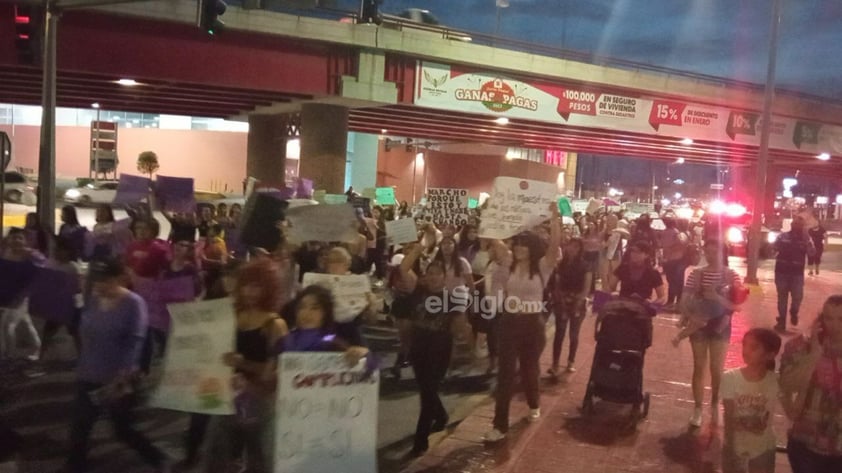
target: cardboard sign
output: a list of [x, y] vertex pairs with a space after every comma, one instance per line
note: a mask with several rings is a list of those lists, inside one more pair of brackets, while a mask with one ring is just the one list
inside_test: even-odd
[[388, 241], [392, 244], [399, 245], [405, 243], [418, 241], [418, 233], [416, 224], [414, 219], [410, 218], [405, 218], [399, 220], [387, 221], [385, 224], [385, 228]]
[[486, 209], [483, 213], [479, 231], [479, 237], [498, 239], [505, 239], [538, 225], [550, 218], [550, 205], [557, 205], [557, 188], [555, 183], [542, 182], [511, 177], [497, 177], [494, 182], [493, 190]]
[[302, 280], [302, 286], [319, 285], [330, 290], [334, 298], [334, 319], [339, 323], [349, 322], [359, 315], [369, 304], [367, 295], [371, 292], [370, 279], [365, 275], [335, 275], [315, 273], [305, 273]]
[[427, 192], [427, 205], [426, 203], [427, 214], [432, 216], [432, 221], [438, 225], [453, 225], [462, 226], [467, 224], [468, 220], [468, 189], [430, 188]]
[[148, 200], [151, 181], [149, 178], [126, 174], [120, 174], [118, 186], [113, 202], [114, 204], [123, 205], [137, 204]]
[[349, 205], [318, 205], [297, 207], [288, 211], [286, 218], [288, 225], [288, 236], [291, 241], [299, 243], [310, 241], [335, 242], [353, 242], [357, 240], [359, 223], [354, 208]]
[[378, 410], [379, 372], [375, 370], [367, 376], [364, 360], [354, 367], [349, 367], [342, 354], [318, 352], [300, 353], [291, 352], [282, 354], [279, 364], [278, 396], [276, 406], [275, 473], [305, 473], [322, 472], [369, 473], [377, 471], [376, 449]]
[[375, 195], [375, 199], [378, 205], [396, 205], [396, 199], [395, 195], [394, 188], [390, 187], [381, 187], [376, 189]]
[[158, 175], [156, 179], [156, 196], [161, 209], [174, 212], [191, 212], [195, 211], [196, 204], [194, 190], [194, 180], [191, 178], [183, 178], [163, 176]]
[[233, 398], [231, 387], [232, 369], [222, 363], [222, 355], [234, 351], [234, 345], [236, 325], [233, 304], [229, 298], [196, 302], [171, 304], [167, 307], [172, 317], [172, 326], [164, 360], [162, 377], [149, 403], [154, 407], [213, 415], [229, 415], [234, 413]]

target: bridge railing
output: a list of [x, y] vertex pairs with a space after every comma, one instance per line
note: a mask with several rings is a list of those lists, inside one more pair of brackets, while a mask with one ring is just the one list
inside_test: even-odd
[[[417, 30], [440, 34], [442, 38], [463, 41], [481, 45], [585, 63], [633, 71], [640, 71], [667, 75], [718, 86], [754, 92], [762, 92], [764, 88], [763, 84], [727, 78], [613, 57], [602, 56], [582, 51], [541, 44], [513, 38], [455, 28], [444, 25], [433, 25], [420, 23], [394, 15], [385, 14], [383, 20], [382, 27], [400, 30]], [[357, 13], [342, 9], [332, 9], [325, 6], [313, 9], [301, 10], [286, 10], [286, 12], [309, 17], [317, 17], [355, 23], [358, 19]], [[776, 94], [784, 95], [803, 100], [842, 105], [842, 100], [776, 87]]]

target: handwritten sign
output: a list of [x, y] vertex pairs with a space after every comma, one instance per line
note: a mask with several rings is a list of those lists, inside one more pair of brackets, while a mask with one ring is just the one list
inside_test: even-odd
[[324, 190], [315, 190], [312, 195], [312, 199], [319, 203], [326, 203], [325, 201], [326, 191]]
[[288, 210], [286, 218], [288, 225], [288, 236], [291, 241], [300, 243], [310, 241], [335, 242], [355, 242], [358, 238], [358, 230], [359, 223], [354, 210], [349, 204], [342, 205], [315, 205], [298, 207]]
[[118, 187], [114, 198], [113, 203], [121, 205], [136, 204], [148, 200], [151, 181], [149, 178], [126, 174], [121, 174], [119, 180]]
[[308, 353], [283, 353], [279, 365], [279, 386], [276, 408], [275, 473], [303, 473], [322, 472], [369, 473], [377, 471], [376, 453], [379, 377], [376, 370], [367, 377], [364, 371], [364, 361], [350, 368], [341, 353], [312, 352]]
[[381, 187], [376, 189], [375, 194], [375, 198], [376, 202], [380, 205], [396, 205], [396, 199], [395, 195], [394, 188], [390, 187]]
[[156, 195], [162, 208], [165, 210], [176, 212], [193, 212], [196, 206], [194, 188], [194, 182], [193, 178], [183, 178], [163, 176], [158, 175], [156, 179]]
[[432, 216], [432, 221], [438, 225], [446, 225], [450, 224], [459, 226], [466, 225], [468, 220], [468, 189], [438, 188], [430, 188], [427, 192], [427, 205], [426, 203], [427, 214]]
[[480, 237], [499, 239], [505, 239], [531, 228], [550, 218], [550, 204], [557, 205], [557, 188], [555, 183], [542, 182], [511, 177], [497, 177], [494, 182], [493, 191], [488, 203], [488, 208], [484, 211], [479, 231]]
[[348, 197], [343, 194], [324, 194], [322, 198], [324, 203], [328, 205], [340, 205], [348, 203]]
[[235, 323], [233, 304], [229, 298], [195, 302], [171, 304], [167, 307], [172, 317], [172, 328], [165, 356], [161, 380], [149, 404], [159, 408], [214, 415], [228, 415], [234, 413], [231, 385], [232, 369], [222, 363], [223, 354], [234, 351]]
[[414, 242], [418, 240], [418, 234], [416, 225], [414, 219], [410, 218], [405, 218], [399, 220], [387, 221], [385, 227], [387, 238], [390, 243], [397, 245], [410, 242]]
[[334, 275], [315, 273], [305, 273], [301, 283], [305, 287], [312, 285], [319, 285], [332, 291], [334, 302], [334, 317], [336, 321], [342, 323], [351, 321], [363, 311], [368, 305], [368, 295], [371, 291], [370, 280], [366, 275]]

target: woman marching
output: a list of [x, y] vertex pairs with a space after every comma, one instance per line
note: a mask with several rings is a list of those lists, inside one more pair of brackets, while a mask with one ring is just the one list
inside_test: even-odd
[[420, 391], [421, 409], [416, 429], [414, 445], [410, 455], [417, 456], [428, 450], [428, 437], [431, 433], [443, 430], [448, 423], [448, 415], [439, 398], [439, 387], [446, 374], [449, 365], [453, 343], [451, 328], [453, 317], [443, 306], [443, 294], [447, 298], [444, 265], [440, 260], [431, 261], [424, 276], [420, 277], [413, 268], [423, 252], [423, 246], [415, 244], [408, 250], [408, 254], [401, 262], [400, 273], [406, 287], [412, 291], [408, 305], [410, 309], [411, 328], [410, 359]]
[[514, 381], [516, 364], [520, 363], [520, 373], [529, 407], [529, 421], [536, 421], [540, 418], [539, 399], [539, 359], [545, 344], [545, 315], [542, 310], [544, 289], [559, 256], [561, 235], [559, 207], [554, 203], [550, 205], [551, 218], [549, 245], [545, 246], [535, 234], [524, 233], [514, 236], [511, 251], [500, 241], [495, 242], [495, 255], [499, 260], [498, 280], [501, 285], [505, 299], [500, 324], [500, 347], [498, 381], [493, 429], [483, 437], [486, 442], [496, 442], [505, 438], [509, 425], [509, 409]]
[[574, 366], [578, 343], [579, 332], [586, 313], [586, 298], [590, 290], [593, 277], [592, 266], [583, 256], [583, 241], [578, 238], [573, 238], [564, 245], [563, 258], [553, 273], [547, 286], [552, 306], [552, 312], [556, 320], [555, 334], [553, 344], [553, 364], [548, 373], [554, 378], [558, 376], [560, 368], [559, 364], [562, 346], [568, 326], [570, 335], [567, 372], [575, 372]]

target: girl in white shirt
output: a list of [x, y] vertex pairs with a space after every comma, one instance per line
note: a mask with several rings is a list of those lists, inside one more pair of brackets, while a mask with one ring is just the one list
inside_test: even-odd
[[781, 346], [781, 337], [772, 330], [764, 328], [754, 328], [744, 334], [742, 348], [742, 353], [745, 366], [728, 371], [723, 374], [720, 394], [724, 407], [724, 439], [722, 463], [724, 473], [773, 473], [775, 468], [776, 442], [772, 427], [773, 407], [779, 395], [778, 379], [775, 373], [775, 358]]

